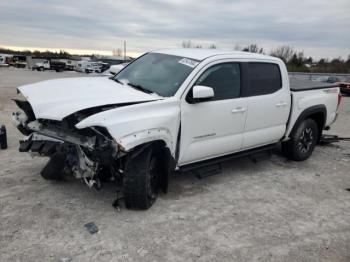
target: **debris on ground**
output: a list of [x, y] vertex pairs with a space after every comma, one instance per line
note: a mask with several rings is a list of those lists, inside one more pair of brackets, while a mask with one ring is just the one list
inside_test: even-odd
[[119, 203], [119, 199], [117, 199], [113, 202], [112, 206], [119, 212], [120, 210], [120, 208], [119, 205], [120, 207]]
[[84, 226], [88, 231], [90, 234], [94, 234], [99, 232], [99, 230], [97, 226], [94, 222], [88, 222], [90, 223], [86, 223]]
[[117, 197], [114, 201], [112, 205], [117, 211], [118, 212], [120, 212], [120, 201], [124, 199], [122, 196], [118, 196], [118, 192], [117, 194]]
[[63, 257], [65, 258], [61, 258], [60, 261], [61, 262], [70, 262], [74, 260], [70, 257]]
[[137, 250], [137, 254], [142, 257], [146, 256], [149, 252], [148, 250], [144, 249], [144, 247], [142, 247]]
[[180, 220], [185, 220], [187, 218], [183, 215], [179, 215], [178, 218]]

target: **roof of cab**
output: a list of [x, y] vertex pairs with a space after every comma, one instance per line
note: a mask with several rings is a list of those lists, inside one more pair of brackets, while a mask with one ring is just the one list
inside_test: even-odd
[[227, 51], [215, 49], [190, 48], [181, 48], [177, 49], [164, 49], [151, 51], [154, 53], [159, 53], [166, 54], [183, 57], [189, 58], [201, 61], [209, 57], [221, 55], [227, 55], [234, 56], [238, 58], [248, 58], [276, 60], [280, 60], [279, 59], [274, 57], [255, 53], [244, 52], [240, 51]]

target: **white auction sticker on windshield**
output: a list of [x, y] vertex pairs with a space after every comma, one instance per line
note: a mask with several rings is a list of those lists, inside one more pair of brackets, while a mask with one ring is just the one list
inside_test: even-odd
[[181, 58], [183, 59], [179, 60], [179, 64], [180, 63], [193, 68], [194, 67], [198, 65], [200, 63], [194, 60], [192, 60], [188, 58]]

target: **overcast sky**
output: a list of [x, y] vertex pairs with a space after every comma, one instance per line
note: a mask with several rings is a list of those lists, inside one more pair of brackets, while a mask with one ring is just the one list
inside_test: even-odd
[[109, 51], [123, 46], [123, 40], [127, 40], [127, 48], [129, 52], [140, 53], [159, 48], [180, 47], [183, 40], [190, 40], [195, 44], [200, 44], [205, 47], [214, 44], [221, 49], [232, 49], [238, 44], [242, 46], [252, 43], [256, 43], [268, 52], [274, 47], [281, 45], [290, 45], [297, 49], [306, 51], [304, 55], [318, 57], [336, 57], [341, 56], [345, 59], [350, 53], [350, 0], [220, 0], [215, 1], [195, 0], [87, 0], [80, 1], [68, 0], [0, 0], [0, 46], [37, 47], [45, 48], [78, 49]]

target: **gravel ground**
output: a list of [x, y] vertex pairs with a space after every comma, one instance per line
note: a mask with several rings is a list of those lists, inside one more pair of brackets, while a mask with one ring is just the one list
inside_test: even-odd
[[[88, 189], [82, 182], [71, 179], [61, 182], [51, 182], [41, 179], [39, 173], [47, 160], [42, 158], [31, 158], [28, 154], [18, 153], [18, 139], [22, 136], [10, 123], [10, 113], [16, 108], [10, 98], [16, 97], [16, 86], [51, 78], [85, 76], [78, 73], [35, 72], [0, 68], [0, 123], [7, 124], [9, 148], [0, 152], [0, 261], [280, 261], [350, 261], [350, 192], [346, 190], [350, 185], [350, 142], [343, 142], [328, 146], [317, 147], [312, 157], [307, 161], [298, 163], [287, 160], [277, 154], [266, 160], [255, 164], [245, 158], [225, 163], [221, 174], [200, 180], [190, 173], [173, 176], [170, 183], [170, 193], [161, 196], [149, 211], [129, 211], [122, 207], [119, 212], [111, 205], [116, 196], [113, 184], [108, 184], [100, 191]], [[344, 97], [340, 116], [330, 133], [350, 136], [350, 97]], [[91, 236], [84, 227], [87, 222], [95, 222], [100, 232]]]

